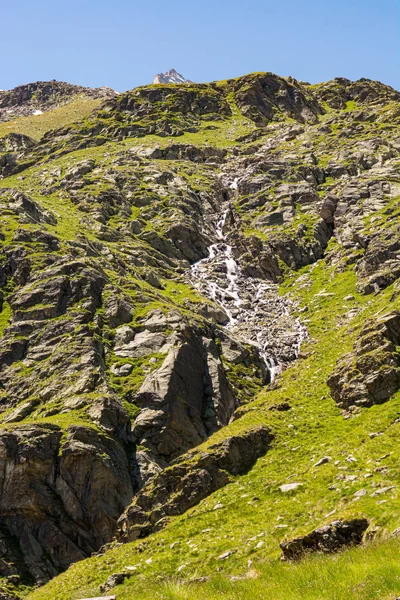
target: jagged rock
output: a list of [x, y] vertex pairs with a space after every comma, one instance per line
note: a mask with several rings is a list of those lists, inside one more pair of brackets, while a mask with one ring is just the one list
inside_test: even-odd
[[107, 398], [101, 397], [94, 403], [90, 407], [87, 412], [95, 423], [97, 423], [108, 433], [116, 436], [123, 441], [128, 441], [130, 432], [130, 422], [127, 410], [114, 398]]
[[38, 400], [33, 400], [26, 402], [13, 411], [6, 417], [3, 420], [4, 423], [11, 423], [21, 421], [27, 416], [36, 408], [38, 404]]
[[399, 100], [400, 94], [392, 88], [379, 82], [363, 78], [356, 81], [351, 81], [344, 78], [336, 78], [329, 82], [319, 85], [315, 91], [318, 97], [329, 104], [333, 108], [344, 108], [347, 101], [353, 100], [363, 105], [368, 105], [377, 102], [383, 103], [389, 100]]
[[140, 146], [134, 150], [137, 155], [144, 158], [149, 159], [178, 160], [188, 160], [197, 163], [210, 163], [223, 161], [227, 154], [227, 150], [207, 145], [208, 146], [199, 147], [189, 144], [181, 144], [170, 144], [163, 148], [157, 147], [159, 146], [149, 148]]
[[9, 202], [9, 208], [17, 214], [21, 216], [21, 222], [28, 223], [47, 223], [51, 225], [56, 225], [57, 221], [54, 215], [48, 211], [44, 210], [35, 202], [19, 191], [10, 189], [0, 189], [0, 198], [5, 197]]
[[[127, 460], [122, 447], [112, 440], [89, 428], [71, 427], [64, 443], [61, 448], [62, 431], [54, 425], [33, 425], [2, 432], [0, 436], [1, 489], [0, 506], [2, 517], [2, 525], [18, 544], [22, 559], [19, 568], [27, 570], [38, 583], [42, 583], [72, 562], [82, 559], [110, 539], [114, 531], [117, 517], [132, 496]], [[100, 458], [103, 453], [107, 460]]]
[[[185, 328], [182, 341], [170, 349], [162, 365], [146, 378], [135, 398], [135, 402], [142, 410], [134, 424], [133, 433], [138, 443], [151, 448], [165, 460], [170, 461], [184, 451], [202, 442], [210, 433], [227, 424], [237, 405], [237, 401], [225, 375], [215, 344], [211, 340], [205, 341], [191, 329]], [[161, 334], [153, 333], [153, 337]]]
[[154, 272], [150, 271], [145, 273], [144, 277], [147, 282], [148, 283], [152, 286], [159, 289], [163, 289], [163, 286], [159, 278], [158, 278]]
[[187, 456], [187, 460], [180, 461], [162, 471], [151, 480], [137, 495], [134, 502], [122, 516], [119, 522], [118, 540], [129, 541], [148, 535], [152, 531], [159, 529], [165, 524], [165, 519], [169, 516], [181, 514], [218, 489], [226, 485], [230, 480], [230, 475], [237, 475], [246, 472], [254, 463], [257, 459], [266, 453], [272, 440], [272, 433], [266, 428], [258, 428], [246, 432], [239, 436], [233, 436], [218, 444], [211, 446], [207, 450]]
[[367, 519], [363, 518], [343, 520], [335, 521], [328, 525], [316, 529], [304, 536], [288, 541], [281, 542], [280, 546], [283, 552], [282, 557], [283, 560], [296, 560], [302, 557], [309, 552], [320, 552], [329, 553], [336, 552], [348, 546], [361, 544], [365, 532], [369, 525]]
[[123, 377], [127, 376], [131, 373], [133, 369], [133, 365], [129, 364], [130, 363], [126, 363], [121, 365], [117, 364], [113, 364], [110, 369], [111, 373], [115, 374], [116, 376]]
[[353, 352], [339, 359], [333, 372], [327, 382], [330, 388], [332, 396], [341, 408], [348, 409], [354, 407], [367, 407], [387, 401], [400, 387], [400, 360], [398, 350], [400, 343], [400, 314], [397, 310], [366, 322], [353, 347]]
[[128, 323], [132, 320], [133, 312], [133, 308], [131, 304], [126, 300], [115, 295], [110, 295], [105, 304], [105, 315], [111, 328], [115, 328], [119, 326], [124, 323]]
[[303, 92], [297, 81], [291, 78], [290, 81], [276, 76], [271, 73], [267, 73], [260, 76], [249, 75], [238, 80], [235, 86], [235, 97], [239, 107], [245, 116], [255, 121], [258, 126], [265, 125], [274, 118], [279, 118], [279, 113], [284, 113], [302, 123], [309, 122], [314, 123], [318, 121], [318, 114], [323, 114], [323, 109], [315, 100], [311, 100], [305, 97]]
[[333, 197], [331, 196], [327, 196], [324, 201], [322, 205], [320, 215], [323, 220], [327, 223], [333, 223], [334, 217], [338, 203], [338, 198]]
[[370, 239], [366, 240], [360, 244], [365, 248], [365, 252], [362, 258], [358, 262], [356, 266], [356, 271], [359, 278], [359, 282], [357, 286], [358, 291], [368, 294], [376, 292], [386, 288], [400, 277], [400, 225], [394, 223], [392, 227], [386, 229], [383, 234], [379, 231]]
[[89, 160], [83, 161], [77, 164], [70, 168], [65, 172], [64, 179], [67, 180], [75, 180], [89, 173], [94, 169], [95, 165], [95, 161], [90, 159]]
[[[121, 327], [117, 329], [117, 333], [114, 350], [116, 355], [123, 358], [138, 357], [144, 356], [158, 352], [165, 353], [170, 349], [172, 340], [168, 340], [166, 336], [161, 333], [145, 330], [136, 334], [128, 327]], [[121, 336], [123, 335], [122, 330], [126, 332], [126, 336], [122, 341]]]
[[46, 250], [51, 251], [58, 251], [60, 248], [60, 240], [54, 235], [46, 231], [39, 230], [29, 231], [25, 229], [17, 229], [14, 235], [13, 240], [15, 242], [35, 243], [39, 243], [44, 245]]
[[36, 143], [33, 139], [26, 135], [15, 133], [11, 133], [0, 139], [0, 152], [14, 152], [19, 150], [33, 147]]

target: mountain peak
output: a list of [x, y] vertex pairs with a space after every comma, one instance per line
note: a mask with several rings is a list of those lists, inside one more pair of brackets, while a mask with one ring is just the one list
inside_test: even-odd
[[164, 73], [159, 73], [154, 77], [153, 84], [171, 84], [192, 83], [192, 81], [185, 78], [179, 73], [175, 69], [171, 69]]

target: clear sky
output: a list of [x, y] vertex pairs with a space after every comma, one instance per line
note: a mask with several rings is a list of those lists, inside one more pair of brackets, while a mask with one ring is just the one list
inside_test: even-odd
[[0, 0], [1, 35], [0, 40], [0, 88], [9, 89], [19, 84], [40, 80], [56, 79], [89, 86], [107, 85], [121, 91], [151, 82], [155, 74], [173, 68], [192, 80], [201, 82], [238, 76], [254, 71], [271, 71], [284, 76], [289, 75], [313, 83], [343, 76], [352, 79], [363, 77], [378, 79], [400, 90], [400, 0], [163, 0]]

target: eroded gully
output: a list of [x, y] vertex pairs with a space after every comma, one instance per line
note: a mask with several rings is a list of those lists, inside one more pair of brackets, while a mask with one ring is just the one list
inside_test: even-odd
[[293, 306], [290, 300], [279, 295], [277, 284], [245, 275], [235, 255], [235, 250], [229, 242], [229, 227], [227, 227], [227, 218], [232, 207], [228, 201], [221, 208], [221, 212], [216, 216], [215, 227], [216, 242], [208, 247], [209, 255], [192, 266], [190, 276], [191, 284], [204, 295], [222, 308], [227, 316], [226, 328], [240, 339], [257, 347], [269, 371], [271, 381], [292, 361], [298, 357], [302, 341], [307, 337], [306, 328], [291, 313]]

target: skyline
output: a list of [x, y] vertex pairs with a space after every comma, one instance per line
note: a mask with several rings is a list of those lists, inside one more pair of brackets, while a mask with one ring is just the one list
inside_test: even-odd
[[167, 5], [159, 0], [147, 5], [134, 1], [116, 0], [112, 6], [104, 0], [69, 0], [68, 10], [47, 0], [39, 0], [34, 4], [26, 0], [20, 0], [18, 6], [9, 4], [2, 8], [3, 20], [7, 25], [0, 40], [0, 50], [4, 59], [0, 73], [0, 89], [9, 89], [27, 83], [54, 79], [91, 87], [108, 86], [120, 91], [151, 83], [155, 74], [173, 68], [192, 81], [204, 82], [238, 77], [251, 72], [266, 71], [314, 83], [330, 80], [336, 77], [377, 79], [399, 90], [400, 84], [398, 65], [400, 54], [400, 6], [397, 0], [383, 0], [378, 7], [372, 0], [348, 2], [337, 0], [334, 6], [314, 0], [308, 0], [300, 6], [295, 0], [287, 0], [279, 5], [269, 0], [252, 0], [245, 11], [239, 1], [220, 0], [217, 6], [209, 0], [204, 0], [201, 6], [173, 0]]

